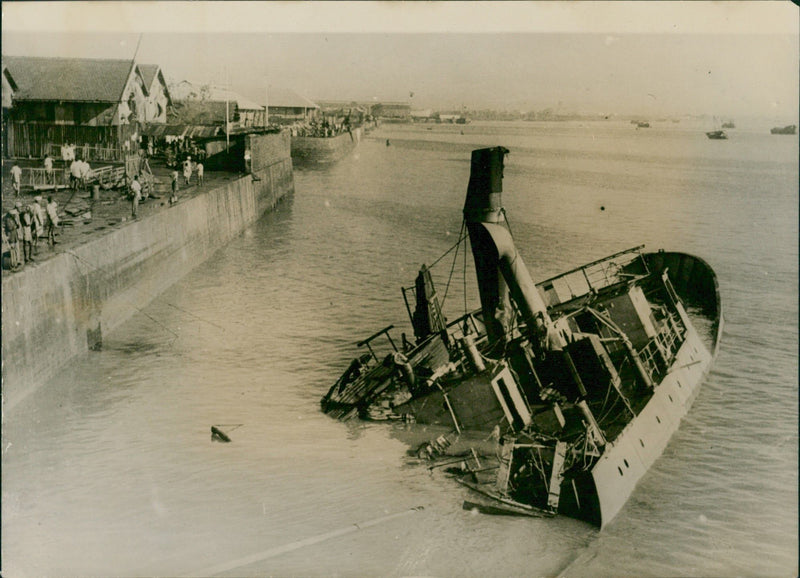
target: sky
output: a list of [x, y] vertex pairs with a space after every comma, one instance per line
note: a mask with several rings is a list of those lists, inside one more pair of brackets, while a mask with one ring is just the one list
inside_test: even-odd
[[288, 87], [314, 100], [407, 101], [415, 108], [454, 109], [551, 110], [605, 114], [668, 115], [762, 116], [791, 121], [797, 117], [800, 56], [797, 7], [789, 2], [670, 2], [233, 2], [3, 2], [2, 54], [126, 58], [160, 65], [168, 78], [226, 85], [259, 103], [267, 100], [268, 86]]

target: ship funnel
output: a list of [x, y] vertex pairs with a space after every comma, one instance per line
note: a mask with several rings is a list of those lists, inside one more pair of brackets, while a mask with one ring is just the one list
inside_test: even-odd
[[464, 215], [474, 258], [484, 320], [491, 346], [505, 343], [512, 315], [508, 298], [510, 294], [532, 338], [538, 338], [541, 323], [536, 324], [538, 315], [546, 325], [550, 322], [546, 307], [515, 246], [509, 230], [505, 225], [501, 198], [504, 156], [510, 151], [502, 146], [473, 151], [470, 177], [464, 209]]
[[509, 153], [509, 149], [499, 146], [490, 148], [473, 150], [471, 160], [471, 169], [466, 200], [464, 207], [464, 216], [467, 223], [480, 222], [499, 222], [502, 205], [502, 181], [505, 155]]

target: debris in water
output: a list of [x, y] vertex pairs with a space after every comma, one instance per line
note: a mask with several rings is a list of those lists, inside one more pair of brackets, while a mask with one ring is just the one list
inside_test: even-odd
[[223, 442], [227, 443], [231, 441], [231, 440], [227, 434], [215, 426], [211, 426], [212, 440], [213, 441]]

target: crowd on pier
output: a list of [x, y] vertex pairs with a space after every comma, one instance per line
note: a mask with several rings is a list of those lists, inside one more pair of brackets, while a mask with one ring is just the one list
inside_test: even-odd
[[330, 120], [325, 116], [320, 122], [315, 119], [308, 122], [298, 123], [291, 126], [290, 130], [292, 137], [307, 137], [328, 138], [337, 136], [341, 134], [350, 132], [350, 127], [349, 116], [340, 121], [336, 120]]
[[59, 223], [57, 202], [50, 195], [45, 203], [43, 196], [37, 196], [27, 205], [20, 200], [16, 200], [14, 206], [2, 216], [2, 241], [4, 252], [7, 247], [10, 255], [10, 270], [20, 270], [27, 262], [34, 261], [39, 251], [39, 242], [47, 243], [51, 246], [56, 245], [55, 234]]

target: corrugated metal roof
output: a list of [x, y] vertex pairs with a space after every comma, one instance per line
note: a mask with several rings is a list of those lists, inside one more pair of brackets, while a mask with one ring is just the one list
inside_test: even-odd
[[216, 136], [221, 133], [222, 129], [215, 126], [193, 125], [179, 124], [177, 125], [149, 125], [144, 128], [142, 133], [147, 136], [151, 136], [157, 138], [162, 138], [168, 136], [182, 136], [190, 138], [210, 138]]
[[131, 71], [132, 60], [61, 58], [16, 56], [3, 56], [3, 61], [17, 83], [18, 89], [13, 96], [15, 100], [73, 101], [87, 102], [119, 102]]

